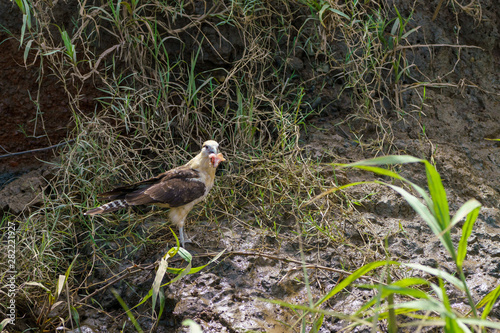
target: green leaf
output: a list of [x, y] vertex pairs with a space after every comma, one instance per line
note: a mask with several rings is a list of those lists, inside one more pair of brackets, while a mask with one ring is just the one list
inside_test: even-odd
[[[479, 214], [480, 208], [481, 207], [480, 203], [476, 201], [479, 206], [474, 209], [469, 213], [462, 229], [462, 234], [461, 238], [459, 242], [457, 253], [457, 265], [460, 269], [466, 256], [467, 250], [468, 239], [471, 235], [474, 224]], [[467, 203], [463, 205], [465, 206], [467, 204]]]
[[181, 247], [180, 247], [178, 251], [178, 253], [182, 259], [189, 263], [192, 261], [192, 256], [188, 251]]
[[201, 326], [194, 321], [190, 319], [187, 319], [182, 322], [183, 327], [184, 326], [188, 326], [190, 329], [190, 333], [203, 333]]
[[441, 303], [434, 299], [419, 299], [421, 300], [416, 300], [407, 302], [399, 303], [395, 304], [395, 308], [402, 309], [410, 309], [414, 310], [417, 309], [423, 311], [433, 311], [439, 313], [446, 311], [446, 309]]
[[450, 223], [452, 226], [458, 223], [461, 219], [465, 217], [471, 212], [475, 209], [479, 208], [481, 207], [481, 203], [474, 199], [471, 199], [461, 206], [455, 214]]
[[372, 166], [356, 166], [355, 168], [364, 170], [368, 171], [385, 176], [389, 176], [390, 177], [408, 182], [407, 180], [398, 174], [390, 170], [383, 168]]
[[410, 263], [406, 264], [402, 263], [401, 265], [426, 272], [430, 274], [444, 279], [463, 291], [465, 291], [464, 286], [461, 280], [444, 271], [426, 266], [419, 264], [414, 263]]
[[410, 205], [415, 211], [429, 226], [435, 235], [439, 235], [442, 230], [439, 225], [439, 224], [435, 218], [431, 213], [428, 208], [414, 196], [402, 188], [401, 187], [385, 183], [379, 182], [379, 183], [387, 186], [391, 188], [402, 195], [403, 197]]
[[341, 165], [345, 167], [366, 166], [388, 165], [395, 164], [402, 164], [411, 163], [424, 162], [425, 160], [408, 155], [387, 155], [389, 156], [384, 156], [371, 159], [364, 160], [349, 164], [336, 164]]
[[400, 263], [393, 261], [376, 261], [378, 262], [373, 262], [366, 265], [360, 268], [339, 283], [338, 283], [336, 287], [323, 297], [317, 302], [316, 301], [315, 307], [316, 307], [323, 303], [352, 283], [357, 279], [362, 276], [371, 271], [377, 268], [388, 264], [393, 265], [400, 265]]
[[[225, 249], [219, 253], [211, 260], [206, 264], [202, 266], [195, 267], [190, 270], [189, 274], [193, 274], [198, 272], [200, 271], [215, 261], [222, 256], [222, 254], [227, 250]], [[174, 268], [169, 268], [166, 270], [170, 273], [177, 274], [181, 274], [184, 269]]]
[[137, 321], [135, 317], [117, 291], [113, 288], [110, 289], [110, 290], [125, 311], [131, 322], [132, 322], [136, 329], [139, 333], [143, 333], [144, 332]]
[[498, 298], [500, 295], [500, 285], [498, 285], [494, 290], [489, 293], [478, 303], [476, 307], [479, 308], [485, 305], [485, 307], [481, 316], [482, 319], [486, 319], [490, 312], [493, 306], [496, 302]]
[[80, 328], [80, 319], [79, 314], [77, 310], [74, 306], [71, 306], [70, 309], [72, 318], [75, 322], [78, 328], [79, 326]]
[[414, 277], [408, 277], [410, 278], [406, 278], [393, 282], [392, 285], [403, 287], [407, 287], [415, 285], [429, 285], [429, 282], [426, 280], [422, 278]]
[[26, 63], [27, 59], [29, 55], [29, 51], [31, 50], [31, 46], [34, 40], [29, 40], [26, 44], [26, 45], [23, 58], [25, 63]]
[[481, 326], [493, 328], [499, 330], [500, 328], [500, 322], [498, 322], [488, 321], [483, 319], [467, 318], [458, 318], [457, 321], [465, 324]]
[[320, 329], [322, 326], [324, 318], [324, 314], [321, 314], [314, 322], [311, 330], [310, 333], [318, 333]]
[[429, 191], [433, 201], [434, 205], [436, 219], [437, 219], [441, 226], [442, 230], [446, 229], [450, 223], [450, 219], [448, 203], [445, 190], [442, 184], [441, 178], [439, 174], [436, 170], [434, 166], [424, 159], [423, 162], [425, 164], [428, 183]]
[[322, 7], [318, 12], [318, 16], [321, 24], [325, 27], [325, 25], [323, 21], [323, 17], [324, 13], [328, 8], [330, 5], [327, 3], [322, 6]]
[[351, 18], [346, 14], [338, 10], [333, 8], [329, 8], [329, 10], [347, 19], [347, 20], [351, 20]]

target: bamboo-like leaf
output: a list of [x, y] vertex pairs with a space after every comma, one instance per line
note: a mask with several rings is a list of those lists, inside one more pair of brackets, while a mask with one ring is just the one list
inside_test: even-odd
[[192, 256], [188, 251], [181, 247], [178, 251], [179, 256], [187, 262], [190, 263], [192, 260]]
[[425, 164], [428, 183], [429, 191], [433, 201], [434, 205], [435, 212], [436, 218], [440, 224], [442, 230], [446, 229], [450, 223], [450, 219], [448, 203], [447, 199], [446, 192], [442, 184], [441, 178], [439, 174], [436, 170], [434, 166], [424, 159], [423, 162]]
[[322, 7], [318, 12], [318, 17], [321, 24], [322, 24], [324, 28], [325, 26], [323, 19], [324, 12], [331, 6], [327, 3], [322, 6]]
[[417, 309], [421, 311], [431, 311], [439, 313], [443, 313], [446, 309], [442, 304], [434, 299], [419, 299], [421, 300], [416, 300], [407, 302], [399, 303], [395, 304], [395, 308], [402, 309], [413, 309], [413, 310]]
[[458, 288], [463, 291], [465, 291], [463, 284], [461, 280], [444, 271], [426, 266], [420, 264], [412, 263], [402, 263], [401, 265], [426, 272], [430, 274], [435, 276], [440, 277], [449, 282]]
[[498, 298], [500, 295], [500, 285], [498, 285], [494, 290], [490, 292], [478, 303], [476, 307], [479, 308], [483, 306], [485, 306], [485, 307], [481, 316], [482, 319], [486, 319], [490, 312], [493, 306], [496, 302]]
[[415, 285], [429, 285], [429, 281], [426, 280], [422, 278], [414, 277], [410, 277], [408, 278], [404, 278], [400, 280], [393, 282], [392, 285], [403, 287], [407, 287]]
[[467, 318], [460, 318], [456, 320], [462, 323], [470, 325], [474, 325], [488, 327], [495, 329], [500, 330], [500, 322], [498, 322], [488, 321], [483, 319]]
[[343, 164], [343, 166], [348, 167], [353, 167], [362, 165], [367, 166], [387, 165], [396, 164], [416, 163], [425, 161], [425, 160], [408, 155], [387, 155], [389, 156], [376, 157], [376, 158], [364, 160], [349, 164]]
[[471, 212], [475, 209], [480, 208], [482, 204], [475, 199], [470, 199], [464, 204], [459, 208], [451, 220], [450, 224], [453, 226], [454, 225], [458, 223], [461, 219], [465, 217]]
[[372, 166], [355, 166], [355, 168], [360, 169], [367, 171], [368, 171], [381, 175], [390, 177], [407, 182], [408, 182], [405, 178], [394, 172], [390, 170], [383, 168]]
[[397, 186], [385, 183], [379, 182], [385, 185], [400, 193], [403, 197], [410, 205], [415, 211], [429, 226], [435, 235], [439, 235], [442, 230], [441, 229], [438, 222], [425, 205], [420, 202], [417, 198], [402, 188]]
[[72, 306], [70, 307], [71, 315], [72, 318], [75, 322], [77, 327], [80, 327], [80, 319], [79, 314], [77, 310], [74, 306]]
[[472, 210], [467, 216], [466, 221], [462, 229], [462, 235], [458, 245], [457, 254], [457, 259], [456, 263], [459, 268], [461, 268], [467, 252], [468, 239], [471, 235], [474, 224], [479, 214], [480, 208], [479, 202], [476, 202], [479, 206]]
[[[219, 253], [206, 264], [205, 265], [192, 268], [188, 274], [193, 274], [198, 272], [212, 263], [222, 256], [222, 254], [227, 250], [225, 249]], [[174, 268], [170, 268], [170, 267], [166, 270], [170, 273], [177, 274], [183, 273], [181, 272], [185, 269]]]
[[333, 289], [326, 295], [317, 302], [316, 301], [315, 308], [329, 299], [359, 278], [372, 270], [385, 265], [400, 265], [400, 263], [393, 261], [376, 261], [378, 262], [373, 262], [366, 265], [360, 268], [343, 280]]

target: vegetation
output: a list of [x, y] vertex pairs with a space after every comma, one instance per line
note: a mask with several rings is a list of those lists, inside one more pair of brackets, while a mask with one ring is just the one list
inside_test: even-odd
[[[188, 161], [204, 139], [218, 139], [227, 161], [208, 200], [189, 217], [196, 221], [207, 220], [216, 227], [221, 220], [247, 218], [253, 223], [245, 224], [279, 240], [285, 230], [307, 243], [346, 244], [347, 240], [337, 222], [359, 203], [347, 192], [333, 193], [348, 187], [339, 185], [336, 171], [326, 175], [323, 164], [339, 157], [328, 151], [321, 160], [302, 153], [300, 132], [306, 133], [309, 118], [337, 105], [341, 95], [348, 95], [354, 112], [346, 118], [358, 121], [357, 143], [374, 154], [393, 152], [389, 117], [419, 117], [424, 106], [427, 88], [440, 84], [416, 67], [409, 52], [420, 29], [412, 24], [413, 11], [404, 12], [382, 1], [347, 1], [342, 5], [329, 1], [215, 1], [205, 4], [187, 1], [76, 1], [72, 16], [56, 21], [58, 5], [38, 0], [15, 0], [23, 17], [20, 31], [7, 31], [20, 42], [26, 66], [40, 66], [40, 85], [47, 74], [57, 76], [73, 116], [71, 134], [58, 162], [52, 162], [55, 175], [45, 190], [42, 207], [16, 216], [7, 214], [0, 223], [3, 229], [10, 221], [17, 224], [17, 269], [18, 297], [33, 330], [50, 331], [59, 326], [79, 327], [79, 315], [90, 307], [106, 312], [98, 296], [111, 291], [138, 332], [145, 329], [136, 318], [147, 305], [153, 331], [165, 310], [164, 287], [190, 274], [198, 274], [209, 264], [225, 256], [220, 253], [199, 267], [192, 267], [192, 254], [175, 245], [174, 236], [159, 222], [167, 219], [166, 211], [130, 211], [94, 218], [83, 217], [83, 211], [98, 204], [95, 195], [120, 182], [134, 182]], [[309, 299], [308, 305], [269, 300], [297, 311], [296, 325], [300, 331], [318, 332], [326, 317], [339, 317], [355, 325], [368, 325], [375, 331], [386, 323], [392, 333], [405, 326], [436, 326], [448, 332], [466, 332], [484, 327], [500, 328], [486, 318], [498, 296], [498, 287], [475, 305], [461, 267], [467, 252], [467, 241], [480, 207], [476, 201], [467, 202], [452, 219], [439, 175], [430, 163], [421, 159], [393, 156], [342, 166], [364, 169], [397, 180], [424, 198], [424, 204], [404, 188], [384, 183], [402, 195], [438, 237], [456, 265], [456, 276], [439, 269], [391, 260], [377, 261], [367, 255], [368, 265], [345, 267], [351, 274], [319, 300]], [[362, 286], [376, 292], [355, 314], [332, 313], [324, 304], [359, 278], [373, 273], [380, 283]], [[429, 193], [392, 171], [377, 166], [417, 162], [425, 163]], [[110, 287], [146, 271], [154, 276], [149, 290], [133, 289], [140, 301], [129, 305], [120, 291]], [[451, 307], [447, 291], [453, 287], [463, 292], [472, 313], [460, 316]], [[450, 230], [466, 217], [458, 247], [451, 239]], [[393, 270], [420, 271], [428, 274], [394, 279]], [[370, 141], [362, 141], [363, 129], [374, 126], [378, 136]], [[91, 97], [97, 102], [94, 111], [81, 108], [81, 100]], [[412, 92], [419, 102], [408, 106], [401, 102]], [[290, 215], [298, 225], [288, 226], [279, 220]], [[180, 255], [184, 265], [171, 266], [174, 255]], [[158, 260], [141, 258], [145, 252], [159, 254]], [[187, 321], [192, 330], [201, 330], [195, 322]], [[320, 199], [329, 205], [310, 205]], [[323, 89], [336, 92], [325, 98]], [[305, 67], [313, 76], [302, 74]], [[305, 267], [304, 282], [309, 289]], [[0, 314], [8, 312], [1, 305]]]

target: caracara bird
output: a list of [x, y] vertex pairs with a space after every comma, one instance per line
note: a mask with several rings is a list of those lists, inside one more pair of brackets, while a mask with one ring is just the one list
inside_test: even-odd
[[88, 211], [84, 215], [95, 215], [114, 211], [131, 206], [140, 205], [154, 205], [170, 209], [169, 215], [170, 221], [179, 228], [179, 241], [185, 248], [184, 224], [186, 217], [193, 207], [205, 198], [214, 184], [216, 169], [220, 162], [225, 161], [224, 156], [218, 151], [218, 142], [210, 140], [203, 143], [202, 151], [186, 164], [160, 174], [150, 179], [126, 186], [115, 188], [114, 190], [98, 195], [101, 199], [113, 201]]

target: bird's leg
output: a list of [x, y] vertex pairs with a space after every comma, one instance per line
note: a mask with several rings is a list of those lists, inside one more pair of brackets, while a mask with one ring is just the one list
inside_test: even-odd
[[184, 247], [185, 249], [185, 243], [192, 243], [188, 236], [184, 231], [184, 227], [183, 225], [179, 227], [179, 240], [183, 248]]
[[188, 236], [184, 231], [184, 225], [187, 214], [185, 214], [182, 218], [179, 224], [178, 223], [179, 229], [179, 240], [183, 248], [185, 248], [185, 243], [191, 243], [191, 241]]

